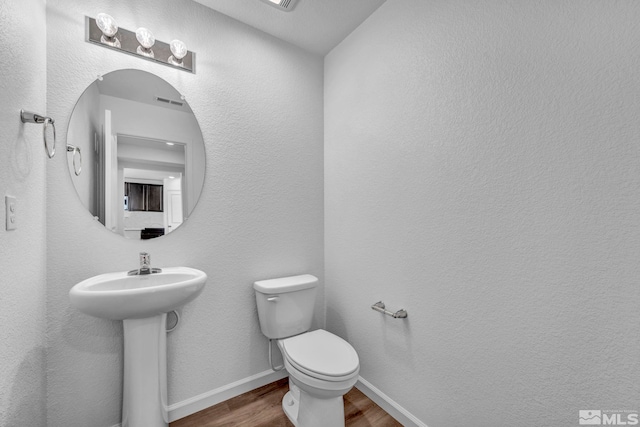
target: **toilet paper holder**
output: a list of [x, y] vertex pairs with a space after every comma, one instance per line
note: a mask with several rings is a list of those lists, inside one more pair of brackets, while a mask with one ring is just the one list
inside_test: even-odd
[[390, 311], [386, 309], [384, 302], [380, 301], [371, 306], [372, 309], [394, 318], [407, 318], [408, 314], [406, 310], [405, 309], [401, 309], [395, 312]]

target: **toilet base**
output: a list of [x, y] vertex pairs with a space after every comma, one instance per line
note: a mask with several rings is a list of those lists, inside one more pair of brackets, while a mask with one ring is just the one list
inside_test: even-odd
[[295, 427], [299, 426], [297, 421], [299, 409], [299, 400], [295, 399], [291, 391], [288, 391], [285, 395], [282, 401], [282, 407], [289, 420]]
[[290, 389], [285, 395], [282, 401], [282, 406], [285, 413], [292, 424], [296, 427], [345, 427], [344, 410], [344, 402], [342, 396], [326, 399], [314, 397], [302, 390], [293, 383], [290, 377], [289, 381]]

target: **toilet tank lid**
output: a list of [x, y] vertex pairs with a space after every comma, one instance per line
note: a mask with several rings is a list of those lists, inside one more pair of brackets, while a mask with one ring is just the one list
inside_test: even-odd
[[300, 275], [266, 280], [256, 281], [253, 286], [256, 291], [268, 294], [292, 292], [315, 287], [318, 281], [317, 277], [309, 274], [303, 274], [305, 275]]

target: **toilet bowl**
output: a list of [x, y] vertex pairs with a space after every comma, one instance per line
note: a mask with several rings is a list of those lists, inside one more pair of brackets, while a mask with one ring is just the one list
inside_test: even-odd
[[345, 427], [343, 397], [357, 382], [359, 371], [359, 359], [356, 351], [347, 341], [323, 329], [309, 331], [311, 323], [317, 278], [309, 274], [279, 279], [273, 279], [254, 283], [259, 316], [262, 332], [270, 339], [276, 340], [283, 357], [284, 367], [289, 375], [290, 389], [283, 398], [282, 407], [289, 420], [297, 427]]
[[283, 357], [285, 368], [289, 374], [290, 390], [283, 400], [283, 409], [292, 423], [300, 427], [344, 427], [344, 410], [343, 397], [357, 382], [359, 370], [359, 360], [357, 354], [351, 345], [343, 339], [324, 330], [321, 329], [277, 341]]

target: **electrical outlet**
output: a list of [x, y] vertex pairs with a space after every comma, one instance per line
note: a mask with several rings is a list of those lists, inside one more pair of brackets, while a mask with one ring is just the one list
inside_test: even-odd
[[17, 199], [14, 197], [6, 195], [5, 198], [6, 223], [6, 229], [7, 231], [11, 230], [15, 230], [17, 227]]

